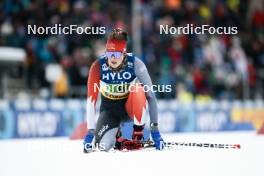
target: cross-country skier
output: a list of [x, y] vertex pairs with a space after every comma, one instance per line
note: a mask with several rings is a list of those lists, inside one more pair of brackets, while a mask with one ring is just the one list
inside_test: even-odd
[[[147, 101], [148, 101], [150, 120], [150, 130], [152, 139], [157, 150], [160, 150], [164, 148], [164, 142], [158, 129], [157, 103], [155, 95], [153, 91], [144, 91], [143, 87], [152, 88], [152, 82], [147, 70], [143, 62], [132, 54], [126, 52], [127, 38], [127, 33], [118, 28], [112, 31], [107, 40], [105, 53], [97, 60], [93, 63], [90, 69], [87, 85], [88, 89], [87, 102], [87, 117], [88, 131], [84, 140], [84, 152], [88, 152], [91, 151], [92, 147], [97, 146], [101, 150], [107, 151], [114, 147], [120, 149], [138, 149], [142, 147], [141, 143], [143, 136], [143, 131], [145, 123]], [[132, 140], [123, 139], [121, 136], [120, 127], [121, 123], [131, 120], [132, 119], [134, 123], [133, 128]], [[101, 102], [99, 118], [96, 123], [96, 114], [95, 107], [99, 91], [101, 94]]]

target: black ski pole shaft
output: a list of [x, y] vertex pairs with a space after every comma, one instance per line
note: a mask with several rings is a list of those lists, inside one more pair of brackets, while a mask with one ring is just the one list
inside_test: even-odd
[[204, 143], [188, 142], [166, 142], [165, 145], [170, 146], [186, 146], [197, 147], [210, 148], [214, 148], [231, 149], [241, 149], [241, 148], [240, 144], [228, 144], [212, 143]]
[[[169, 147], [176, 146], [182, 146], [197, 147], [208, 148], [212, 148], [229, 149], [241, 149], [241, 145], [239, 144], [227, 144], [211, 143], [204, 143], [188, 142], [165, 142], [165, 146]], [[154, 142], [152, 141], [143, 141], [142, 145], [147, 148], [152, 147], [154, 147]]]

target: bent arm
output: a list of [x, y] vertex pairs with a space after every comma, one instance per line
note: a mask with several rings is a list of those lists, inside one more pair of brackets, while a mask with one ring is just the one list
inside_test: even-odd
[[89, 74], [87, 84], [87, 99], [86, 110], [86, 114], [88, 129], [90, 130], [95, 129], [96, 123], [96, 103], [99, 91], [100, 81], [100, 66], [98, 60], [96, 60], [92, 65], [89, 71]]
[[[135, 59], [135, 73], [139, 81], [144, 85], [149, 87], [150, 89], [152, 86], [152, 82], [146, 67], [145, 65], [140, 59], [136, 58]], [[149, 109], [150, 121], [152, 123], [156, 123], [158, 122], [157, 107], [157, 102], [156, 97], [154, 92], [150, 90], [150, 91], [145, 92], [146, 97], [149, 105]]]

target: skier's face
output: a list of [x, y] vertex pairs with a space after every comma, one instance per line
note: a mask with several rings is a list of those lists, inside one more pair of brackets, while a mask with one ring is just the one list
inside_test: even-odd
[[108, 63], [110, 67], [114, 68], [118, 68], [122, 63], [124, 58], [124, 54], [121, 52], [106, 52], [106, 56], [108, 59]]

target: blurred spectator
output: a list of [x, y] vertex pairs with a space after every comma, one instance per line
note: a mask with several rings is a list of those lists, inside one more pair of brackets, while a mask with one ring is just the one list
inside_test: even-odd
[[187, 104], [192, 102], [193, 101], [193, 97], [192, 93], [187, 91], [184, 85], [185, 84], [180, 83], [178, 84], [177, 85], [177, 99], [180, 103]]
[[68, 78], [66, 72], [65, 73], [64, 69], [58, 79], [58, 80], [55, 81], [54, 86], [54, 93], [56, 97], [58, 97], [62, 98], [67, 96], [69, 89], [68, 82]]
[[[206, 96], [210, 95], [214, 98], [243, 98], [242, 88], [247, 84], [252, 92], [249, 97], [263, 96], [264, 74], [264, 46], [263, 42], [264, 20], [264, 4], [262, 0], [229, 0], [225, 1], [219, 0], [206, 1], [182, 0], [141, 0], [141, 17], [140, 26], [142, 34], [142, 59], [146, 64], [154, 83], [159, 84], [180, 85], [170, 93], [157, 93], [158, 98], [175, 98], [176, 93], [179, 99], [190, 99], [179, 97]], [[50, 64], [61, 64], [64, 69], [62, 76], [55, 85], [56, 95], [63, 96], [67, 95], [70, 88], [77, 86], [86, 86], [87, 74], [91, 64], [98, 56], [104, 52], [105, 35], [27, 35], [27, 24], [33, 24], [44, 26], [51, 26], [55, 24], [69, 25], [76, 24], [83, 26], [105, 26], [108, 32], [114, 27], [123, 27], [132, 35], [131, 21], [133, 17], [131, 15], [133, 0], [115, 0], [111, 1], [101, 0], [97, 1], [93, 0], [42, 0], [38, 1], [28, 0], [2, 0], [0, 4], [0, 46], [12, 46], [25, 48], [27, 55], [25, 66], [25, 74], [28, 88], [50, 88], [50, 84], [45, 78], [45, 67]], [[159, 24], [174, 26], [183, 26], [189, 23], [196, 25], [207, 24], [213, 26], [237, 26], [239, 31], [236, 36], [228, 35], [159, 35]], [[130, 52], [131, 41], [128, 48]]]

